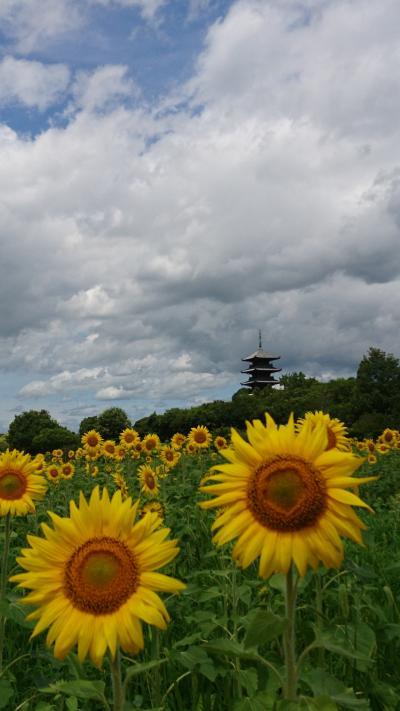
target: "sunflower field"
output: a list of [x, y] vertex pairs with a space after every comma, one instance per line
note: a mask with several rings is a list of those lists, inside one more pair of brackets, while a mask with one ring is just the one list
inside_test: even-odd
[[152, 431], [142, 437], [128, 426], [116, 440], [104, 440], [94, 428], [85, 433], [77, 450], [57, 450], [33, 456], [14, 449], [0, 453], [0, 708], [15, 711], [267, 711], [400, 710], [400, 579], [400, 432], [387, 427], [377, 439], [351, 440], [343, 423], [320, 410], [278, 426], [270, 415], [248, 423], [227, 438], [200, 425], [185, 433], [176, 432], [167, 443]]

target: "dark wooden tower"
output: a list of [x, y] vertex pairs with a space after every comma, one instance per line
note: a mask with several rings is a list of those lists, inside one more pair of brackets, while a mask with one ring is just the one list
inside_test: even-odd
[[255, 352], [247, 357], [241, 360], [245, 362], [249, 362], [249, 368], [240, 372], [250, 376], [246, 382], [242, 382], [241, 385], [254, 389], [270, 387], [280, 382], [274, 378], [273, 374], [282, 370], [273, 366], [273, 361], [280, 359], [280, 356], [276, 356], [266, 352], [262, 349], [261, 331], [259, 331], [259, 347]]

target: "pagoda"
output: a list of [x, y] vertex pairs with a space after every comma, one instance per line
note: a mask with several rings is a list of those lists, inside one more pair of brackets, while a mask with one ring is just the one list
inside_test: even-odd
[[273, 374], [282, 370], [273, 366], [272, 361], [280, 359], [280, 356], [273, 355], [263, 350], [261, 336], [261, 331], [259, 331], [259, 347], [254, 353], [245, 358], [241, 358], [243, 362], [249, 362], [249, 368], [240, 372], [249, 376], [249, 380], [240, 384], [244, 386], [249, 387], [253, 390], [260, 389], [272, 386], [280, 382], [274, 378]]

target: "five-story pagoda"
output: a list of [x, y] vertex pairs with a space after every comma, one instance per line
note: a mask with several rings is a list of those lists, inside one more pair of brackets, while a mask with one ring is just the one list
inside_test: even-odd
[[276, 356], [266, 352], [262, 349], [261, 331], [259, 331], [259, 347], [254, 353], [245, 358], [241, 358], [243, 362], [249, 362], [249, 367], [241, 372], [249, 376], [249, 380], [240, 384], [254, 390], [258, 388], [271, 387], [280, 382], [273, 377], [273, 374], [282, 370], [273, 366], [273, 361], [280, 359], [280, 356]]

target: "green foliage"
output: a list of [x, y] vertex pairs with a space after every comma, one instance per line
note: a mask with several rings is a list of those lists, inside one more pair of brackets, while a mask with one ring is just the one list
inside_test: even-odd
[[98, 416], [91, 416], [84, 418], [81, 422], [79, 426], [79, 435], [81, 438], [84, 434], [93, 429], [97, 431], [99, 426], [98, 421]]
[[9, 427], [8, 436], [9, 448], [13, 448], [33, 454], [37, 453], [33, 445], [33, 440], [42, 430], [59, 427], [58, 422], [51, 417], [49, 413], [45, 410], [38, 411], [30, 410], [15, 416]]
[[0, 436], [0, 452], [2, 452], [6, 451], [9, 447], [9, 443], [7, 435], [3, 435], [5, 434], [1, 435]]
[[107, 409], [100, 414], [97, 419], [99, 432], [104, 439], [118, 440], [121, 432], [126, 428], [131, 426], [131, 422], [126, 412], [122, 409], [118, 407], [113, 407]]
[[366, 412], [380, 413], [387, 416], [386, 426], [390, 426], [388, 418], [399, 416], [400, 412], [399, 392], [400, 388], [400, 361], [391, 354], [387, 354], [378, 348], [370, 348], [367, 356], [364, 356], [357, 370], [355, 393], [355, 411], [358, 416]]
[[80, 441], [79, 436], [66, 428], [59, 426], [60, 427], [46, 428], [33, 438], [32, 444], [32, 448], [36, 453], [51, 451], [59, 448], [64, 450], [69, 449], [75, 449], [79, 447]]

